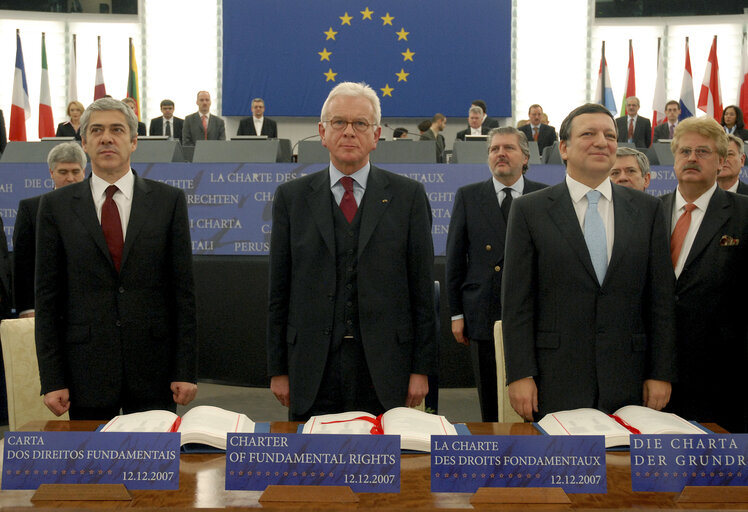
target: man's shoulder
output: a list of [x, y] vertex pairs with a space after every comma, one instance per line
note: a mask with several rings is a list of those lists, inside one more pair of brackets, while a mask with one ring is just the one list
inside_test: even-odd
[[369, 178], [372, 179], [386, 180], [391, 186], [409, 188], [419, 188], [424, 189], [423, 185], [417, 181], [409, 177], [398, 174], [372, 165], [371, 168]]
[[29, 209], [27, 210], [33, 211], [37, 209], [41, 199], [42, 195], [38, 195], [29, 198], [21, 199], [19, 202], [19, 208], [18, 206], [19, 211], [25, 209]]
[[537, 191], [549, 187], [547, 184], [530, 180], [525, 177], [525, 193], [528, 192]]
[[329, 167], [324, 168], [319, 170], [305, 175], [294, 178], [278, 186], [277, 189], [289, 192], [305, 189], [318, 180], [322, 180], [324, 177], [329, 176]]
[[642, 116], [638, 116], [638, 120], [645, 122], [651, 125], [651, 123], [650, 119]]
[[614, 202], [616, 196], [636, 204], [637, 209], [657, 209], [661, 206], [662, 202], [661, 198], [667, 196], [656, 197], [645, 192], [622, 186], [611, 183], [614, 196]]
[[457, 192], [466, 195], [473, 195], [481, 190], [490, 186], [490, 182], [483, 180], [484, 181], [476, 182], [464, 185], [458, 188]]

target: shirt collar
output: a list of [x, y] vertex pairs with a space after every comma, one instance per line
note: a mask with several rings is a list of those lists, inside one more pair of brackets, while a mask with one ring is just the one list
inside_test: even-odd
[[[693, 202], [697, 208], [705, 212], [711, 199], [716, 190], [717, 186], [716, 180], [710, 189], [709, 189]], [[679, 189], [676, 189], [675, 200], [675, 210], [679, 211], [688, 203], [683, 197]]]
[[369, 161], [360, 169], [350, 175], [346, 175], [335, 168], [331, 161], [329, 168], [330, 182], [331, 189], [343, 176], [349, 176], [365, 190], [367, 185], [369, 172], [371, 167]]
[[[571, 198], [574, 203], [578, 203], [592, 188], [574, 179], [567, 174], [566, 177], [566, 182]], [[604, 198], [605, 197], [608, 201], [612, 201], [612, 186], [609, 178], [607, 178], [593, 190], [599, 190]]]
[[[524, 177], [521, 175], [517, 181], [508, 187], [516, 191], [521, 195], [522, 195], [524, 188]], [[505, 188], [508, 186], [505, 185], [496, 179], [496, 177], [492, 177], [494, 187], [496, 194], [497, 194]]]
[[[134, 175], [131, 169], [114, 184], [119, 190], [128, 200], [132, 199], [134, 187]], [[91, 175], [91, 186], [94, 197], [101, 197], [105, 195], [105, 192], [110, 183], [106, 181], [92, 172]]]

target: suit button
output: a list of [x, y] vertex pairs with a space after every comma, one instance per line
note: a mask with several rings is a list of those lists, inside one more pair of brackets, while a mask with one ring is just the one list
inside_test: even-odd
[[352, 301], [347, 301], [346, 304], [347, 307], [352, 307], [353, 304]]
[[353, 249], [349, 249], [347, 252], [348, 255], [353, 255], [354, 252]]
[[496, 272], [500, 272], [501, 270], [501, 266], [497, 265], [494, 268], [494, 269]]
[[120, 286], [118, 291], [120, 292], [118, 293], [124, 293], [125, 291], [124, 287]]
[[120, 320], [117, 320], [115, 323], [116, 326], [119, 327], [121, 326], [121, 324]]
[[352, 288], [352, 284], [346, 284], [346, 289], [351, 290]]
[[492, 250], [492, 246], [489, 244], [488, 243], [485, 247], [486, 252], [487, 251], [491, 251]]
[[330, 335], [331, 331], [330, 329], [325, 329], [323, 332], [324, 335]]
[[676, 303], [677, 302], [679, 301], [679, 296], [677, 295], [676, 294], [674, 298]]

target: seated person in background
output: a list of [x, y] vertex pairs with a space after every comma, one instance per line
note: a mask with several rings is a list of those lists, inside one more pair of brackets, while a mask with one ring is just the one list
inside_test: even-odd
[[252, 108], [253, 116], [244, 118], [240, 122], [237, 133], [237, 135], [255, 136], [259, 135], [263, 135], [269, 138], [278, 138], [276, 122], [271, 119], [264, 117], [265, 106], [263, 98], [255, 98], [252, 102]]
[[408, 130], [403, 127], [399, 127], [394, 129], [393, 134], [393, 140], [398, 139], [407, 139], [408, 137]]
[[471, 107], [480, 107], [483, 113], [482, 122], [482, 126], [488, 130], [499, 127], [499, 121], [493, 118], [488, 117], [487, 112], [487, 104], [482, 100], [478, 99], [471, 102]]
[[[124, 104], [128, 106], [135, 112], [137, 117], [137, 108], [136, 110], [137, 105], [136, 101], [132, 97], [127, 97], [121, 100]], [[139, 136], [146, 136], [146, 130], [145, 123], [138, 121], [137, 134]]]
[[168, 136], [170, 140], [175, 139], [181, 141], [184, 120], [174, 116], [174, 101], [167, 99], [163, 99], [160, 104], [160, 109], [163, 115], [151, 120], [149, 130], [149, 134], [153, 136], [160, 136], [164, 135]]
[[482, 124], [483, 112], [480, 107], [474, 106], [469, 109], [468, 123], [468, 127], [464, 130], [459, 131], [456, 136], [456, 140], [460, 140], [465, 141], [467, 135], [485, 135], [490, 131]]
[[638, 190], [643, 191], [649, 186], [650, 180], [650, 168], [649, 161], [645, 154], [633, 148], [622, 147], [617, 149], [616, 156], [616, 160], [611, 170], [610, 177], [611, 181], [615, 184]]
[[184, 121], [182, 142], [183, 146], [194, 146], [197, 140], [226, 140], [224, 119], [219, 116], [210, 114], [211, 99], [209, 91], [200, 91], [197, 95], [196, 103], [198, 106], [198, 111], [187, 116]]
[[734, 135], [728, 135], [728, 148], [724, 163], [717, 177], [717, 184], [724, 190], [744, 195], [748, 195], [748, 184], [740, 180], [740, 174], [745, 161], [745, 150], [743, 140]]
[[67, 107], [67, 114], [69, 118], [69, 121], [59, 123], [57, 129], [55, 136], [58, 137], [75, 137], [75, 139], [79, 141], [81, 140], [80, 131], [80, 120], [85, 108], [82, 103], [75, 101], [71, 101]]
[[518, 128], [526, 135], [528, 141], [533, 141], [537, 142], [539, 154], [542, 155], [545, 147], [552, 146], [557, 140], [557, 135], [554, 127], [543, 123], [543, 110], [541, 106], [537, 104], [533, 104], [528, 108], [529, 123]]
[[731, 105], [724, 108], [722, 116], [721, 124], [728, 135], [731, 134], [736, 135], [744, 141], [748, 141], [748, 130], [745, 129], [745, 124], [742, 110], [737, 105]]
[[[13, 234], [13, 284], [16, 310], [21, 318], [34, 317], [34, 292], [35, 260], [36, 250], [35, 245], [37, 212], [41, 196], [30, 197], [19, 202]], [[70, 184], [82, 181], [85, 176], [85, 168], [87, 161], [86, 154], [79, 144], [75, 142], [66, 142], [55, 146], [49, 153], [47, 160], [51, 179], [56, 190]]]
[[419, 135], [423, 135], [424, 133], [430, 129], [431, 124], [431, 120], [425, 120], [420, 123], [419, 123], [417, 127], [419, 131]]
[[432, 140], [436, 142], [436, 163], [445, 163], [445, 141], [443, 135], [440, 134], [445, 128], [447, 120], [443, 114], [438, 113], [433, 116], [429, 129], [428, 129], [421, 134], [420, 140]]

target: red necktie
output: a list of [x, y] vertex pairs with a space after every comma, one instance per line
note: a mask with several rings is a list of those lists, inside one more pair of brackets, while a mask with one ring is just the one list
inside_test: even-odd
[[697, 207], [693, 203], [689, 203], [684, 206], [685, 211], [678, 220], [671, 236], [671, 241], [670, 245], [671, 251], [671, 257], [674, 269], [676, 267], [686, 234], [688, 231], [691, 221], [691, 212]]
[[207, 134], [207, 116], [203, 115], [202, 118], [202, 124], [204, 132], [204, 138], [206, 141], [208, 137]]
[[109, 185], [106, 190], [106, 198], [103, 204], [101, 214], [101, 222], [102, 228], [115, 268], [119, 273], [124, 242], [121, 221], [117, 206], [113, 199], [113, 195], [119, 190], [115, 185]]
[[344, 215], [349, 223], [351, 223], [357, 212], [357, 204], [353, 192], [353, 179], [347, 175], [339, 179], [345, 190], [339, 206]]
[[633, 139], [634, 129], [634, 119], [632, 118], [629, 119], [628, 134], [628, 139], [631, 140]]

